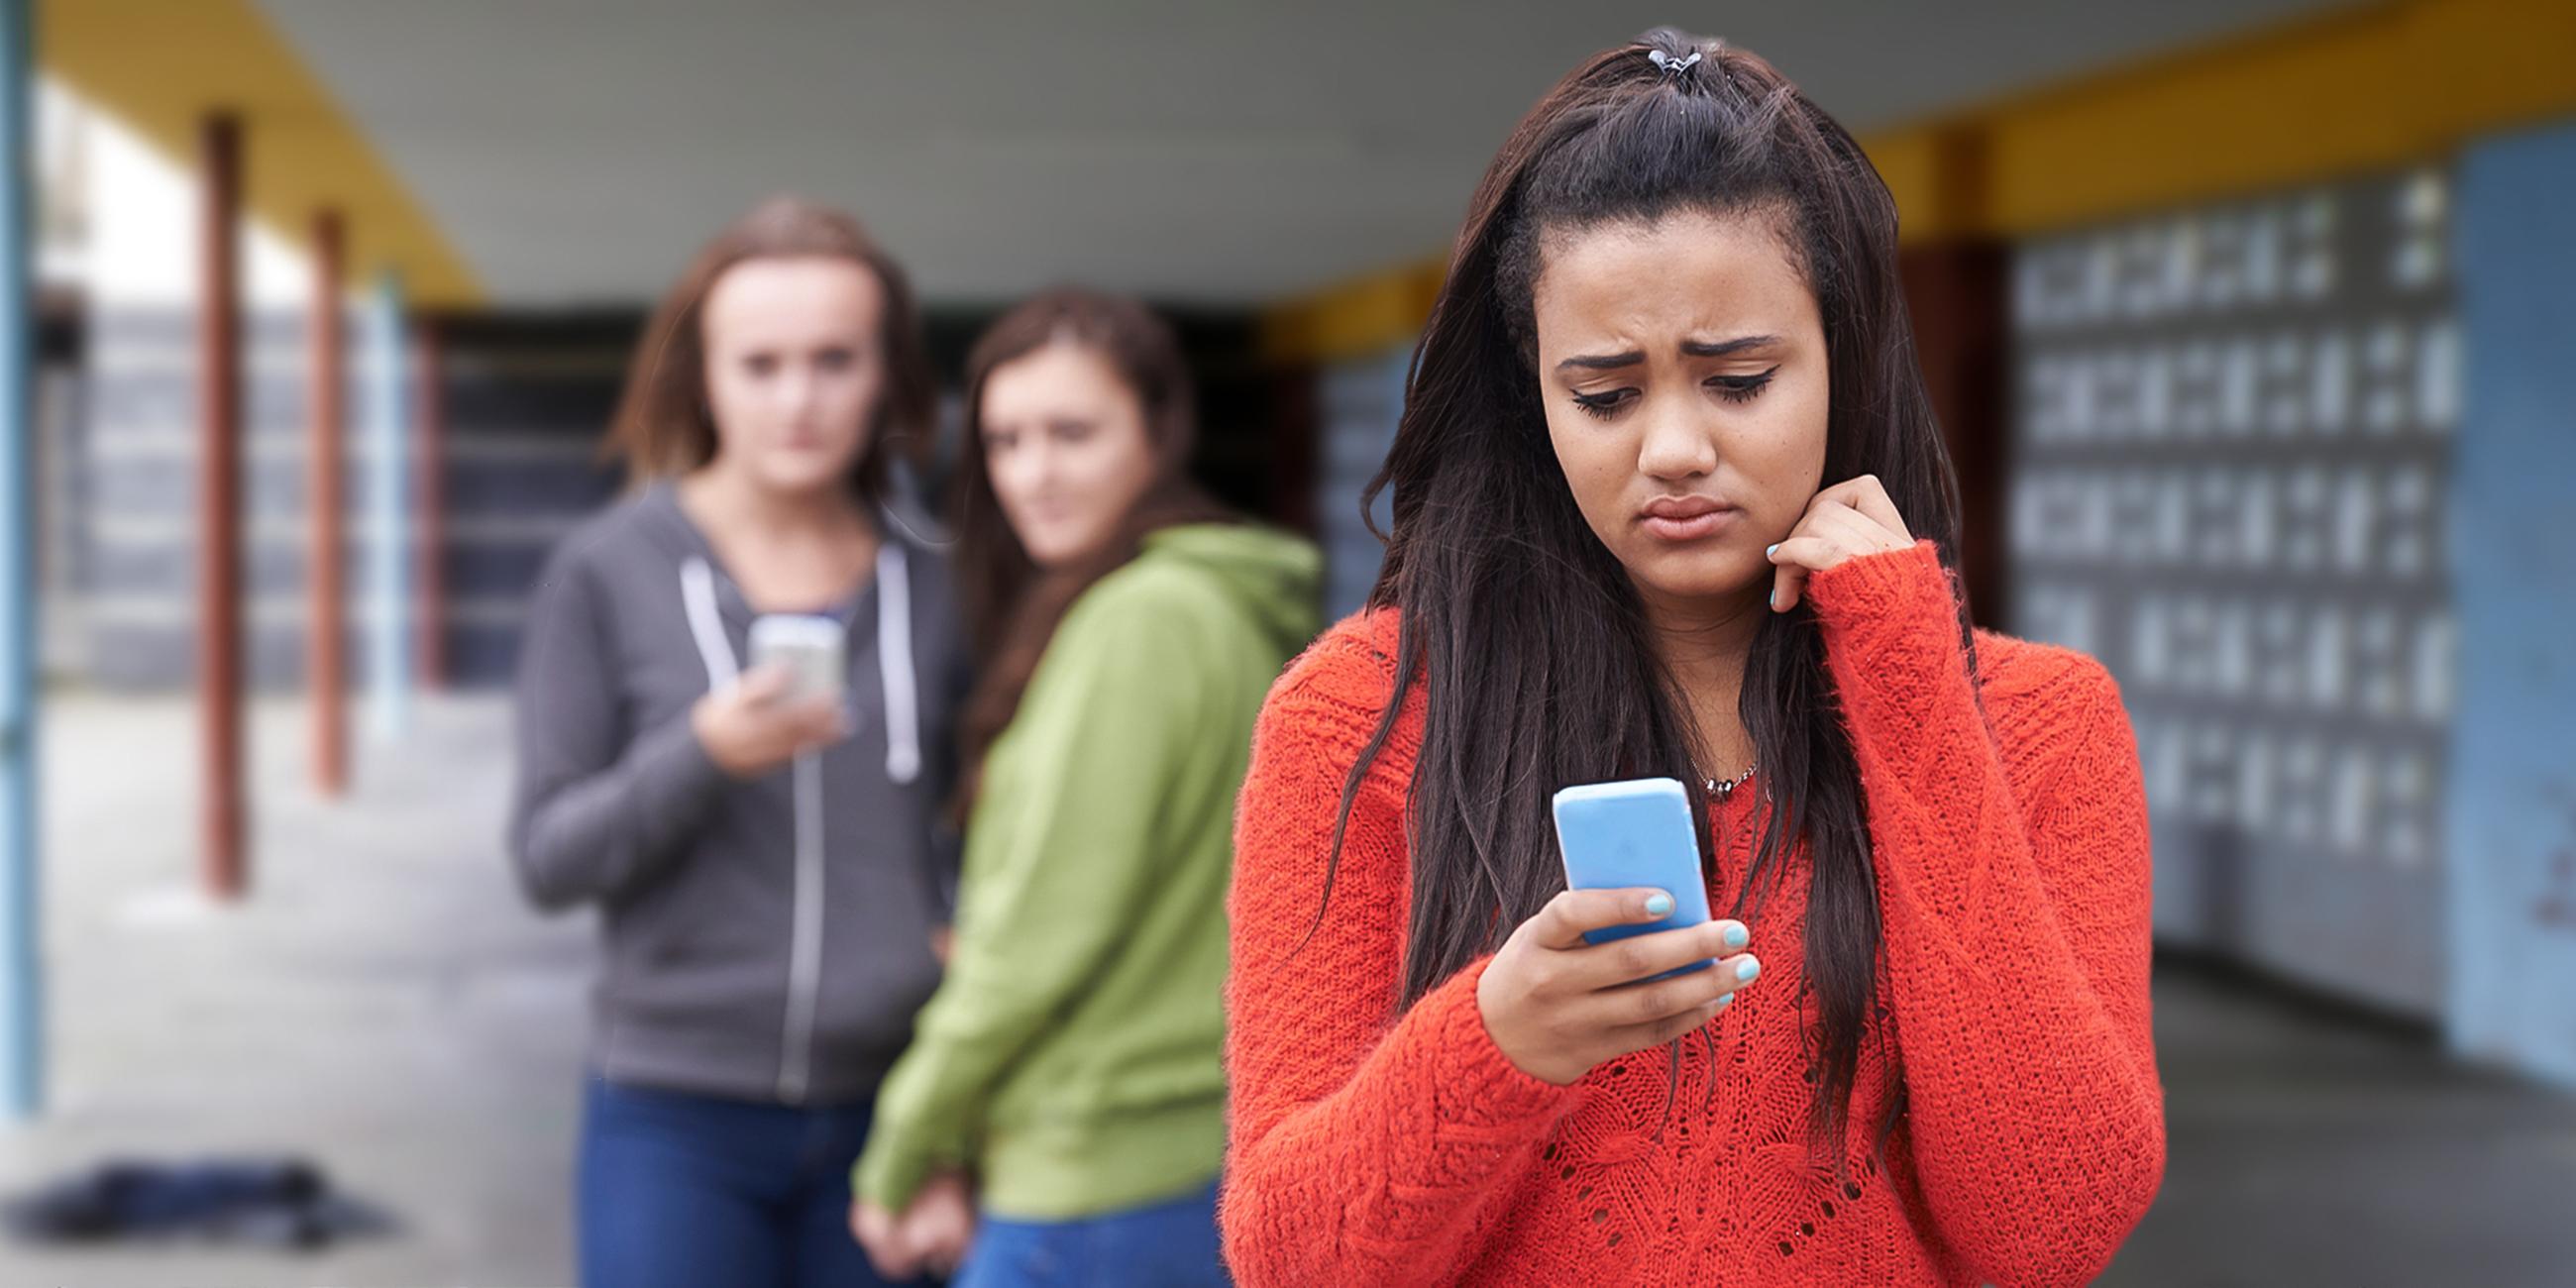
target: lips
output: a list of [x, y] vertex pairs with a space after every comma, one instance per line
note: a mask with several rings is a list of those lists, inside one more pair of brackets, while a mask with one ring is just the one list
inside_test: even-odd
[[1715, 534], [1741, 516], [1740, 510], [1707, 496], [1659, 497], [1640, 511], [1640, 524], [1651, 536], [1670, 541], [1688, 541], [1701, 539]]
[[1732, 508], [1712, 498], [1700, 496], [1658, 498], [1643, 509], [1648, 517], [1685, 520]]

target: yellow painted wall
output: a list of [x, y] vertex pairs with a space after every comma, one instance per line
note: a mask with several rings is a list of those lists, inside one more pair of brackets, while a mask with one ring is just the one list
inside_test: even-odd
[[1413, 334], [1421, 326], [1445, 278], [1446, 260], [1435, 259], [1366, 276], [1343, 286], [1269, 310], [1262, 320], [1260, 342], [1264, 354], [1282, 361], [1328, 361], [1366, 353]]
[[[1886, 173], [1912, 238], [2012, 237], [2132, 212], [2397, 165], [2443, 155], [2466, 138], [2576, 111], [2576, 4], [2561, 0], [2413, 0], [2366, 7], [2005, 101], [1913, 130], [1890, 132], [1864, 140], [1873, 156], [1899, 159]], [[1982, 192], [1968, 210], [1940, 210], [1930, 175], [1904, 163], [1925, 151], [1924, 136], [1943, 130], [1971, 131], [1983, 141], [1986, 176]]]
[[431, 308], [473, 304], [482, 294], [475, 278], [398, 176], [251, 0], [40, 0], [35, 14], [39, 69], [63, 82], [91, 105], [123, 121], [183, 166], [195, 166], [200, 118], [212, 106], [228, 107], [242, 118], [245, 202], [248, 213], [293, 243], [305, 241], [315, 209], [334, 205], [346, 214], [351, 268], [363, 274], [391, 265], [402, 271], [412, 303]]

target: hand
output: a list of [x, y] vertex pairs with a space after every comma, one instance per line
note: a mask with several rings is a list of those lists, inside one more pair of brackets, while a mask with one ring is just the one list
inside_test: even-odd
[[963, 1173], [949, 1172], [931, 1177], [900, 1215], [866, 1199], [854, 1199], [849, 1217], [852, 1233], [882, 1278], [895, 1281], [914, 1279], [926, 1269], [942, 1275], [951, 1274], [962, 1261], [974, 1233], [975, 1220], [970, 1186]]
[[785, 696], [792, 677], [783, 667], [771, 665], [745, 673], [734, 682], [699, 699], [690, 713], [691, 728], [713, 761], [728, 775], [741, 780], [756, 777], [808, 750], [825, 745], [846, 735], [845, 720], [837, 700], [820, 697], [792, 701]]
[[1658, 974], [1743, 947], [1748, 935], [1741, 922], [1722, 920], [1592, 945], [1582, 939], [1585, 931], [1659, 920], [1671, 912], [1670, 896], [1651, 889], [1564, 891], [1512, 933], [1479, 980], [1478, 1005], [1488, 1032], [1506, 1057], [1525, 1073], [1558, 1086], [1571, 1085], [1604, 1060], [1667, 1043], [1704, 1025], [1733, 1001], [1735, 990], [1748, 985], [1758, 965], [1750, 955], [1725, 957], [1712, 968], [1641, 984]]
[[850, 1215], [851, 1232], [880, 1276], [891, 1281], [901, 1282], [918, 1277], [923, 1259], [902, 1239], [896, 1216], [875, 1202], [854, 1198]]
[[917, 1254], [928, 1271], [943, 1277], [953, 1275], [968, 1251], [977, 1225], [971, 1186], [962, 1172], [947, 1172], [930, 1178], [898, 1222], [899, 1237]]
[[1819, 491], [1789, 535], [1766, 553], [1776, 569], [1770, 608], [1776, 612], [1788, 612], [1801, 600], [1808, 577], [1858, 556], [1909, 548], [1915, 541], [1876, 475], [1864, 475]]

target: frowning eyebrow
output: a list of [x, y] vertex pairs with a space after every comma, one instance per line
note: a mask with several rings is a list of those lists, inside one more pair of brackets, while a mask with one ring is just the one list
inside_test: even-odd
[[1680, 347], [1683, 355], [1695, 357], [1721, 357], [1745, 350], [1775, 344], [1779, 338], [1771, 335], [1749, 335], [1722, 341], [1684, 341]]
[[[1721, 341], [1685, 340], [1679, 347], [1683, 355], [1693, 357], [1723, 357], [1742, 351], [1777, 343], [1778, 337], [1770, 335], [1748, 335]], [[1604, 355], [1575, 355], [1562, 360], [1556, 368], [1561, 372], [1572, 369], [1613, 370], [1635, 365], [1645, 359], [1642, 350], [1631, 350], [1626, 352]]]

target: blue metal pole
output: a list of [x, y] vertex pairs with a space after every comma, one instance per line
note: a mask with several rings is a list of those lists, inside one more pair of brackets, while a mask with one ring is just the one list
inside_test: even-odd
[[375, 539], [369, 547], [370, 721], [375, 736], [386, 741], [403, 736], [409, 724], [410, 633], [405, 625], [410, 594], [410, 508], [407, 503], [409, 439], [403, 287], [398, 273], [388, 268], [378, 275], [367, 306], [366, 331], [369, 357], [366, 394], [371, 437], [369, 498]]
[[19, 1122], [36, 1116], [43, 1102], [45, 1069], [41, 948], [40, 854], [38, 833], [35, 461], [36, 441], [32, 372], [33, 304], [30, 276], [33, 105], [30, 87], [32, 56], [31, 0], [0, 0], [0, 205], [0, 1113]]

